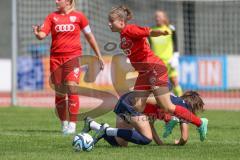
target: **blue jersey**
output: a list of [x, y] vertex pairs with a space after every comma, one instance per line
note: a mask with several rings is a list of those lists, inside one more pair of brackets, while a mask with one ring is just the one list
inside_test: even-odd
[[[133, 99], [136, 95], [136, 93], [134, 92], [129, 92], [121, 96], [119, 100], [114, 109], [114, 112], [123, 119], [126, 120], [127, 120], [126, 115], [137, 116], [139, 116], [143, 114], [139, 112], [134, 109], [131, 105], [131, 99]], [[179, 97], [178, 97], [173, 94], [170, 95], [171, 102], [175, 105], [181, 106], [191, 111], [191, 106], [188, 105], [184, 100]], [[180, 119], [180, 122], [183, 123], [188, 123], [185, 121]], [[144, 112], [145, 114], [148, 112]]]
[[[192, 107], [187, 104], [182, 98], [178, 97], [173, 94], [171, 94], [170, 98], [172, 103], [175, 105], [181, 106], [187, 109], [192, 112]], [[180, 123], [188, 123], [184, 120], [180, 119]]]
[[175, 105], [177, 105], [187, 108], [189, 110], [191, 110], [191, 107], [187, 104], [185, 102], [182, 98], [179, 97], [174, 95], [175, 94], [171, 94], [170, 98], [172, 103]]

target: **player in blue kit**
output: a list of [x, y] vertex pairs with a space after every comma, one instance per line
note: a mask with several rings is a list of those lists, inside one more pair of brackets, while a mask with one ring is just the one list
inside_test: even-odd
[[[144, 114], [148, 115], [151, 119], [150, 124], [152, 130], [153, 138], [156, 143], [160, 145], [163, 144], [163, 143], [159, 137], [154, 126], [154, 122], [158, 120], [161, 120], [165, 122], [165, 130], [163, 134], [164, 138], [168, 137], [172, 132], [173, 128], [179, 123], [180, 127], [181, 137], [173, 142], [177, 145], [184, 145], [186, 144], [188, 140], [189, 134], [188, 122], [182, 119], [177, 119], [179, 118], [175, 117], [154, 105], [150, 104], [147, 104], [144, 111]], [[193, 113], [196, 114], [203, 111], [204, 102], [198, 93], [194, 91], [187, 91], [180, 97], [178, 97], [172, 94], [171, 99], [172, 103], [177, 104], [183, 106]]]
[[[127, 146], [128, 142], [130, 142], [141, 145], [145, 145], [150, 143], [153, 138], [155, 142], [160, 145], [162, 142], [157, 134], [153, 124], [155, 120], [165, 120], [164, 117], [168, 116], [172, 117], [167, 113], [163, 112], [162, 110], [158, 110], [159, 107], [147, 105], [144, 111], [144, 114], [137, 111], [133, 108], [130, 104], [131, 99], [137, 96], [135, 92], [129, 92], [122, 96], [118, 102], [114, 110], [117, 116], [117, 122], [116, 128], [112, 128], [107, 124], [99, 124], [89, 117], [85, 119], [85, 126], [82, 132], [89, 132], [91, 129], [96, 131], [96, 142], [102, 138], [104, 138], [107, 142], [113, 146]], [[204, 104], [201, 98], [197, 92], [191, 91], [186, 91], [182, 97], [178, 97], [172, 94], [171, 96], [171, 100], [173, 104], [180, 105], [186, 108], [192, 112], [195, 113], [199, 111], [203, 110], [203, 106]], [[180, 121], [181, 136], [180, 140], [176, 140], [175, 144], [182, 145], [186, 144], [188, 137], [188, 122], [183, 120], [179, 120], [176, 118], [172, 118], [166, 123], [168, 128], [165, 132], [165, 136], [171, 134], [173, 127]], [[136, 123], [140, 123], [139, 122], [150, 123], [150, 128], [147, 126], [149, 125], [143, 126]], [[138, 121], [134, 121], [138, 119]]]

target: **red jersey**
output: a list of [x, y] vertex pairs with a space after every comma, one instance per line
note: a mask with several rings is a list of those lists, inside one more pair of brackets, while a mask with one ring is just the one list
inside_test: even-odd
[[[133, 64], [133, 62], [143, 62], [163, 64], [163, 62], [157, 57], [156, 57], [151, 49], [149, 44], [147, 41], [147, 37], [151, 36], [150, 35], [150, 28], [148, 27], [141, 27], [133, 24], [129, 24], [121, 31], [120, 36], [121, 34], [121, 47], [130, 60], [130, 61], [135, 69], [138, 70], [136, 66], [136, 65]], [[147, 65], [144, 65], [145, 69]]]
[[87, 25], [88, 27], [88, 21], [84, 14], [81, 12], [77, 11], [73, 11], [66, 15], [62, 15], [57, 11], [48, 15], [45, 20], [44, 23], [41, 28], [41, 31], [47, 34], [48, 35], [51, 31], [52, 38], [51, 51], [51, 55], [62, 56], [76, 56], [81, 55], [82, 49], [80, 40], [80, 36], [81, 30], [83, 30]]

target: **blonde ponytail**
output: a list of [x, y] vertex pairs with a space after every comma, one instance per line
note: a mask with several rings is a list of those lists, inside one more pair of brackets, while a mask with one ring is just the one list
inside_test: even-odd
[[133, 18], [133, 14], [131, 10], [126, 6], [122, 5], [118, 6], [113, 8], [112, 9], [109, 13], [109, 18], [112, 19], [122, 19], [127, 22], [128, 21], [132, 19]]
[[75, 10], [76, 5], [76, 1], [74, 0], [69, 0], [70, 4], [70, 9]]

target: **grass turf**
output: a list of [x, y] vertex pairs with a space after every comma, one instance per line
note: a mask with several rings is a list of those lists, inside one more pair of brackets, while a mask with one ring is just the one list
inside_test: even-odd
[[[208, 139], [203, 143], [199, 141], [199, 137], [194, 126], [190, 126], [190, 138], [188, 144], [184, 146], [175, 146], [170, 144], [179, 136], [179, 129], [175, 128], [174, 133], [168, 138], [164, 140], [166, 144], [162, 146], [156, 146], [153, 141], [150, 145], [144, 146], [139, 146], [131, 144], [126, 148], [113, 148], [104, 141], [100, 141], [91, 152], [74, 152], [71, 146], [72, 136], [64, 136], [59, 132], [60, 126], [53, 109], [40, 109], [30, 108], [12, 107], [10, 108], [0, 108], [0, 159], [3, 160], [16, 159], [20, 160], [33, 159], [35, 160], [46, 159], [58, 160], [63, 159], [79, 159], [83, 160], [94, 159], [115, 160], [138, 159], [157, 160], [155, 159], [167, 160], [174, 159], [195, 160], [199, 159], [203, 160], [222, 159], [239, 159], [240, 147], [240, 112], [222, 111], [206, 111], [203, 116], [209, 118], [209, 124]], [[115, 117], [112, 112], [95, 119], [100, 122], [108, 122], [109, 124], [114, 125]], [[162, 123], [157, 123], [158, 132], [162, 134]], [[81, 121], [78, 126], [78, 131], [83, 126]]]

